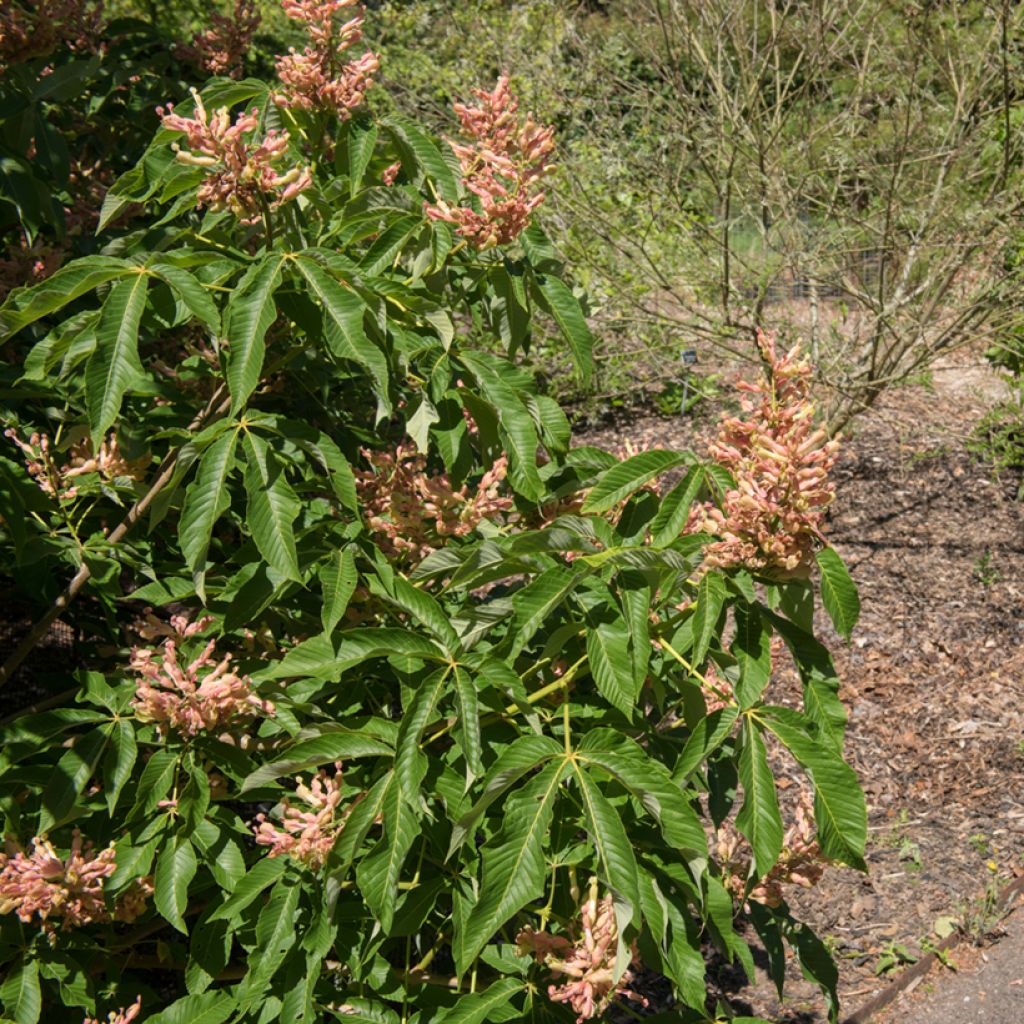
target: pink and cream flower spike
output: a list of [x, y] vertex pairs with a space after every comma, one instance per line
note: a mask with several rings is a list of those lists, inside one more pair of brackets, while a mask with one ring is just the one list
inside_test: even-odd
[[83, 1024], [129, 1024], [136, 1019], [141, 1011], [141, 994], [132, 1005], [126, 1008], [123, 1008], [118, 1011], [111, 1011], [104, 1020], [88, 1018], [83, 1019]]
[[56, 930], [50, 919], [60, 919], [62, 931], [92, 923], [133, 920], [144, 910], [146, 897], [153, 892], [148, 879], [140, 879], [118, 902], [113, 915], [108, 911], [104, 898], [104, 881], [116, 871], [114, 844], [96, 853], [76, 828], [67, 859], [62, 859], [48, 840], [42, 836], [32, 839], [32, 853], [27, 853], [9, 842], [7, 853], [0, 853], [0, 913], [15, 913], [23, 923], [29, 923], [35, 915], [43, 922], [43, 928], [52, 935]]
[[257, 8], [255, 0], [234, 0], [233, 11], [229, 16], [214, 12], [209, 15], [210, 27], [196, 37], [190, 46], [180, 47], [175, 53], [180, 59], [189, 60], [211, 75], [222, 75], [237, 79], [242, 75], [244, 57], [248, 52], [254, 35], [261, 22], [261, 15]]
[[481, 212], [467, 206], [452, 207], [440, 200], [424, 207], [427, 217], [456, 225], [457, 232], [477, 249], [484, 250], [511, 242], [525, 230], [532, 214], [544, 201], [545, 193], [539, 186], [544, 176], [553, 170], [549, 158], [554, 149], [553, 128], [539, 125], [528, 115], [520, 122], [518, 99], [510, 92], [508, 77], [502, 75], [492, 92], [473, 90], [473, 95], [481, 102], [478, 107], [455, 103], [454, 108], [460, 119], [463, 134], [473, 141], [469, 144], [449, 143], [461, 163], [465, 188], [479, 199]]
[[310, 168], [293, 166], [279, 171], [276, 167], [288, 154], [288, 133], [273, 129], [257, 142], [246, 141], [245, 136], [259, 128], [259, 112], [254, 108], [251, 112], [239, 114], [233, 123], [228, 108], [220, 108], [209, 115], [196, 89], [191, 89], [196, 109], [191, 119], [174, 113], [172, 104], [157, 110], [165, 129], [184, 133], [187, 150], [174, 145], [179, 162], [204, 169], [208, 172], [197, 192], [197, 204], [215, 211], [228, 209], [245, 224], [258, 222], [266, 208], [273, 210], [290, 201], [312, 184]]
[[135, 647], [129, 665], [137, 674], [136, 691], [131, 706], [138, 720], [156, 723], [158, 731], [165, 736], [170, 729], [185, 737], [193, 737], [202, 732], [225, 731], [226, 739], [232, 726], [257, 716], [273, 716], [276, 710], [273, 703], [258, 696], [253, 690], [248, 677], [239, 675], [230, 668], [231, 654], [215, 660], [215, 640], [210, 640], [200, 655], [187, 666], [179, 665], [176, 639], [167, 639], [160, 649]]
[[323, 866], [338, 835], [358, 800], [354, 800], [343, 811], [339, 810], [343, 777], [342, 763], [336, 762], [333, 777], [322, 768], [307, 786], [298, 776], [295, 795], [308, 809], [296, 806], [287, 797], [282, 803], [280, 828], [275, 827], [263, 813], [256, 816], [255, 842], [269, 847], [268, 857], [288, 856], [300, 862], [315, 872]]
[[562, 984], [548, 986], [549, 999], [569, 1005], [577, 1015], [577, 1023], [602, 1015], [616, 998], [623, 997], [647, 1006], [647, 1000], [628, 988], [635, 976], [628, 967], [616, 983], [614, 976], [618, 935], [613, 900], [610, 894], [597, 900], [597, 878], [592, 878], [588, 898], [580, 909], [579, 938], [574, 942], [563, 936], [557, 936], [527, 928], [521, 931], [516, 939], [519, 955], [533, 955], [537, 963], [547, 967], [555, 979], [566, 977]]
[[[273, 98], [281, 106], [310, 110], [332, 111], [344, 122], [362, 104], [380, 66], [379, 55], [368, 51], [353, 60], [345, 61], [343, 55], [361, 40], [365, 11], [355, 0], [284, 0], [283, 9], [289, 17], [304, 24], [312, 42], [301, 53], [292, 48], [287, 55], [277, 58], [277, 72], [284, 89]], [[335, 26], [335, 16], [340, 10], [355, 8], [352, 18], [339, 26]]]
[[813, 427], [814, 407], [809, 397], [811, 366], [799, 357], [799, 345], [782, 355], [777, 352], [774, 335], [758, 332], [758, 341], [768, 372], [756, 383], [740, 382], [736, 387], [750, 396], [741, 402], [744, 418], [732, 417], [722, 421], [717, 440], [708, 446], [713, 458], [732, 472], [738, 485], [724, 495], [722, 510], [710, 504], [694, 511], [687, 529], [711, 533], [720, 538], [704, 548], [704, 565], [711, 567], [741, 566], [753, 570], [807, 576], [813, 564], [815, 548], [821, 543], [825, 514], [835, 495], [828, 478], [837, 456], [839, 441], [827, 439], [824, 430]]

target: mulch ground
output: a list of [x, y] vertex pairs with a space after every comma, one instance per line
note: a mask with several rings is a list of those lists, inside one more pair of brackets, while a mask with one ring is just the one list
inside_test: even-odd
[[[817, 625], [834, 653], [849, 715], [847, 754], [867, 794], [869, 817], [868, 875], [831, 867], [815, 890], [788, 892], [790, 906], [836, 951], [844, 1012], [849, 1013], [889, 981], [892, 960], [913, 959], [935, 941], [938, 919], [952, 915], [980, 934], [993, 926], [985, 907], [985, 894], [1024, 870], [1024, 505], [1014, 500], [1020, 480], [995, 480], [966, 448], [967, 434], [998, 393], [998, 381], [970, 357], [936, 371], [933, 388], [905, 388], [891, 393], [856, 422], [837, 470], [837, 497], [828, 533], [859, 584], [863, 611], [851, 645], [845, 645], [823, 620]], [[767, 978], [723, 977], [723, 995], [740, 1013], [754, 1013], [781, 1024], [810, 1024], [828, 1019], [819, 993], [793, 966], [783, 1002]], [[581, 440], [594, 444], [700, 448], [714, 421], [650, 418], [592, 431]], [[798, 689], [782, 675], [774, 699], [794, 699]]]

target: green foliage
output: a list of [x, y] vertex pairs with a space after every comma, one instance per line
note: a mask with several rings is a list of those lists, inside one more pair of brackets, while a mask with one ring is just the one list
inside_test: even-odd
[[[46, 929], [13, 889], [0, 917], [3, 1013], [22, 1024], [73, 1021], [142, 999], [146, 1022], [316, 1022], [338, 1018], [476, 1022], [574, 1015], [546, 998], [547, 973], [509, 948], [524, 926], [574, 937], [581, 889], [589, 876], [614, 900], [617, 977], [627, 969], [634, 940], [646, 965], [668, 976], [693, 1020], [706, 1020], [703, 943], [749, 967], [741, 920], [749, 913], [779, 947], [787, 941], [834, 1006], [835, 972], [820, 943], [781, 906], [764, 907], [751, 891], [779, 860], [784, 828], [768, 748], [799, 764], [814, 794], [817, 837], [827, 858], [863, 868], [865, 804], [853, 772], [841, 758], [843, 714], [832, 660], [810, 633], [810, 587], [732, 568], [704, 571], [701, 536], [682, 532], [694, 502], [715, 501], [728, 475], [689, 452], [646, 452], [626, 460], [571, 445], [567, 419], [518, 361], [536, 328], [558, 337], [582, 380], [591, 369], [591, 340], [581, 306], [538, 226], [507, 250], [474, 251], [422, 210], [439, 195], [465, 200], [444, 144], [414, 124], [366, 112], [341, 122], [275, 103], [267, 82], [212, 80], [201, 93], [207, 108], [257, 109], [261, 126], [286, 126], [290, 166], [311, 168], [311, 184], [295, 199], [247, 220], [196, 204], [204, 173], [173, 157], [182, 136], [164, 127], [106, 197], [106, 212], [130, 217], [109, 243], [2, 305], [6, 417], [32, 457], [10, 444], [0, 462], [1, 570], [39, 616], [75, 576], [68, 616], [85, 637], [81, 666], [56, 679], [45, 710], [28, 710], [3, 725], [0, 798], [5, 833], [27, 851], [44, 833], [64, 860], [83, 836], [115, 861], [84, 921], [54, 907]], [[856, 621], [857, 595], [834, 551], [821, 553], [823, 604], [844, 636]], [[733, 812], [756, 863], [737, 894], [707, 835]], [[772, 635], [788, 645], [804, 685], [803, 707], [773, 705], [767, 688]], [[302, 810], [315, 848], [297, 848], [280, 823]], [[138, 621], [148, 606], [163, 626]]]

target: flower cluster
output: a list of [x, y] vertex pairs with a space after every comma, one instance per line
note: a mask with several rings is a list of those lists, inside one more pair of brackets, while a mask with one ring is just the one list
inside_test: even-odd
[[[289, 17], [305, 25], [311, 44], [300, 53], [293, 48], [277, 61], [277, 74], [285, 89], [273, 99], [279, 104], [286, 107], [334, 112], [343, 122], [362, 104], [380, 66], [379, 55], [368, 51], [348, 62], [344, 58], [345, 53], [362, 39], [362, 27], [365, 15], [364, 9], [353, 0], [283, 0], [284, 11]], [[340, 26], [335, 26], [335, 15], [339, 10], [356, 7], [354, 16]]]
[[363, 449], [362, 453], [373, 468], [356, 472], [357, 487], [367, 522], [386, 554], [418, 562], [451, 537], [463, 537], [472, 532], [482, 520], [494, 518], [514, 507], [512, 500], [501, 495], [501, 485], [507, 474], [507, 459], [503, 456], [483, 475], [472, 495], [467, 483], [456, 489], [446, 474], [426, 471], [426, 458], [407, 445], [401, 443], [393, 453]]
[[0, 73], [9, 65], [21, 63], [49, 54], [62, 44], [74, 51], [87, 52], [94, 50], [100, 37], [103, 8], [102, 0], [42, 0], [29, 11], [13, 2], [4, 4], [0, 12]]
[[14, 912], [22, 922], [28, 923], [37, 915], [50, 935], [56, 930], [50, 919], [59, 919], [63, 930], [94, 923], [105, 923], [114, 920], [128, 922], [135, 920], [145, 908], [146, 898], [153, 893], [149, 879], [139, 879], [118, 901], [112, 914], [107, 908], [104, 898], [104, 881], [116, 871], [114, 844], [94, 855], [92, 843], [84, 842], [79, 831], [75, 830], [67, 859], [63, 861], [47, 838], [37, 837], [32, 840], [32, 852], [28, 854], [15, 846], [0, 855], [0, 913]]
[[116, 435], [112, 434], [102, 441], [98, 452], [93, 453], [91, 441], [87, 438], [72, 446], [68, 465], [58, 466], [53, 455], [53, 447], [47, 435], [33, 432], [26, 443], [14, 429], [8, 429], [3, 434], [22, 451], [28, 472], [43, 492], [64, 501], [76, 498], [79, 490], [68, 482], [90, 473], [98, 473], [107, 483], [119, 479], [141, 480], [150, 461], [148, 456], [129, 461], [121, 452]]
[[588, 898], [580, 909], [580, 936], [574, 940], [525, 928], [515, 937], [519, 955], [533, 955], [537, 963], [547, 967], [555, 979], [566, 977], [565, 983], [548, 986], [548, 997], [556, 1002], [567, 1003], [577, 1015], [577, 1023], [603, 1014], [615, 998], [622, 997], [647, 1005], [648, 1001], [628, 988], [633, 979], [633, 972], [628, 968], [616, 982], [614, 973], [618, 934], [612, 897], [608, 895], [598, 901], [596, 878], [591, 880]]
[[716, 854], [723, 873], [723, 882], [735, 900], [753, 899], [770, 907], [778, 907], [784, 900], [782, 885], [793, 884], [810, 889], [821, 879], [828, 862], [822, 855], [816, 836], [811, 798], [806, 794], [802, 794], [796, 808], [794, 823], [786, 831], [779, 860], [766, 876], [754, 885], [748, 896], [744, 896], [752, 862], [745, 840], [732, 827], [724, 826], [717, 833]]
[[548, 160], [554, 148], [553, 128], [540, 126], [529, 116], [520, 124], [518, 100], [510, 91], [507, 76], [501, 76], [493, 92], [474, 90], [473, 95], [481, 102], [478, 108], [458, 103], [454, 108], [459, 117], [463, 133], [473, 141], [469, 144], [450, 143], [461, 164], [464, 185], [479, 201], [480, 211], [466, 206], [452, 207], [442, 201], [424, 206], [427, 217], [456, 224], [458, 233], [475, 247], [482, 250], [510, 243], [524, 231], [534, 210], [544, 201], [545, 195], [538, 183], [553, 169]]
[[308, 786], [297, 776], [295, 794], [309, 809], [296, 808], [287, 797], [282, 803], [280, 828], [275, 827], [263, 813], [256, 816], [255, 840], [257, 844], [269, 847], [268, 857], [289, 856], [316, 872], [323, 866], [337, 837], [358, 800], [351, 802], [343, 811], [339, 810], [342, 794], [342, 763], [336, 762], [334, 776], [329, 776], [324, 768], [320, 770]]
[[210, 17], [210, 27], [193, 39], [192, 45], [179, 47], [176, 51], [178, 58], [192, 63], [212, 75], [222, 75], [236, 79], [242, 75], [243, 61], [262, 18], [254, 0], [234, 0], [233, 13], [228, 16], [215, 12]]
[[795, 575], [806, 574], [812, 566], [816, 544], [820, 541], [826, 509], [835, 497], [828, 479], [839, 445], [813, 426], [814, 407], [809, 399], [810, 365], [799, 358], [799, 346], [779, 356], [773, 335], [759, 333], [758, 342], [769, 372], [756, 384], [741, 382], [737, 387], [750, 396], [741, 402], [746, 419], [728, 418], [722, 422], [717, 440], [709, 446], [710, 455], [733, 473], [738, 485], [724, 495], [722, 510], [710, 504], [696, 511], [688, 527], [710, 533], [720, 538], [704, 548], [706, 566], [742, 566], [755, 571], [774, 571]]
[[105, 1021], [89, 1018], [84, 1019], [83, 1024], [129, 1024], [136, 1019], [141, 1010], [141, 995], [137, 997], [136, 1001], [127, 1008], [123, 1008], [118, 1011], [109, 1013]]
[[258, 143], [246, 141], [245, 136], [259, 128], [258, 110], [239, 114], [233, 123], [227, 108], [220, 108], [209, 116], [197, 91], [192, 89], [195, 107], [194, 117], [189, 118], [173, 113], [173, 105], [158, 109], [164, 129], [184, 133], [186, 140], [187, 152], [174, 144], [178, 160], [185, 164], [202, 168], [209, 172], [197, 191], [197, 204], [215, 211], [229, 209], [243, 223], [256, 223], [267, 210], [275, 209], [293, 199], [312, 184], [310, 168], [291, 167], [281, 172], [274, 167], [287, 157], [289, 134], [271, 129]]
[[185, 737], [193, 737], [204, 731], [227, 730], [239, 719], [245, 720], [258, 715], [274, 716], [275, 704], [255, 694], [248, 676], [241, 676], [231, 669], [231, 654], [215, 661], [215, 640], [210, 640], [198, 657], [185, 667], [179, 664], [176, 639], [167, 639], [160, 649], [134, 647], [129, 667], [138, 674], [135, 694], [131, 705], [137, 718], [155, 723], [162, 736], [170, 729]]

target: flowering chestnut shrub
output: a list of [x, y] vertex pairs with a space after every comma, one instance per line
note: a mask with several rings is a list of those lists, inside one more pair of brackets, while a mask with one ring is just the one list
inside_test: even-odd
[[[102, 252], [71, 261], [44, 282], [14, 291], [0, 310], [7, 380], [0, 488], [2, 573], [34, 612], [0, 678], [25, 708], [1, 723], [0, 790], [5, 846], [0, 858], [0, 999], [8, 1021], [293, 1024], [352, 1018], [377, 1024], [598, 1019], [617, 1001], [644, 1013], [643, 971], [661, 972], [675, 991], [674, 1020], [711, 1021], [704, 956], [713, 948], [752, 973], [751, 940], [759, 935], [781, 986], [787, 944], [835, 1009], [835, 970], [822, 943], [788, 911], [786, 886], [812, 884], [827, 862], [863, 868], [865, 802], [842, 753], [845, 716], [831, 659], [812, 631], [816, 591], [844, 637], [858, 616], [856, 590], [822, 532], [834, 446], [814, 431], [803, 361], [762, 338], [766, 375], [708, 453], [656, 450], [618, 456], [572, 443], [566, 418], [517, 361], [539, 320], [553, 321], [585, 376], [592, 346], [580, 305], [536, 222], [553, 135], [520, 112], [505, 80], [460, 111], [468, 141], [448, 145], [399, 117], [376, 117], [365, 101], [377, 61], [361, 41], [363, 12], [340, 0], [287, 0], [286, 11], [310, 35], [307, 49], [280, 57], [278, 82], [223, 78], [164, 102], [161, 126], [142, 158], [105, 196], [100, 229], [122, 223]], [[58, 679], [33, 676], [33, 653], [62, 619], [81, 639]], [[791, 758], [807, 777], [807, 806], [781, 806], [770, 765]], [[783, 657], [798, 670], [803, 701], [779, 703], [771, 679]]]

